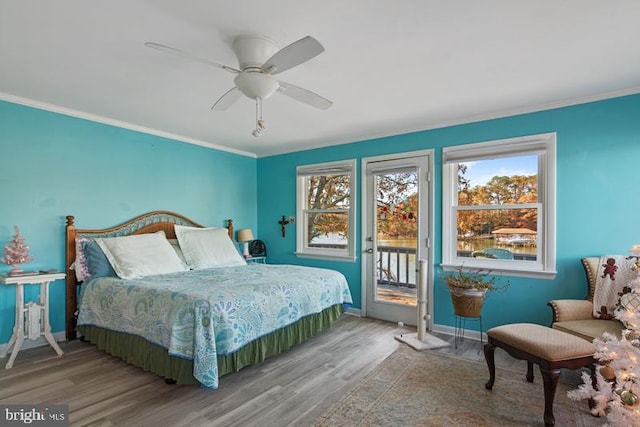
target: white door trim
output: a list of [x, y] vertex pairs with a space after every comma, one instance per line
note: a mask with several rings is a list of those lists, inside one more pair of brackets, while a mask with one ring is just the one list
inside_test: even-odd
[[433, 326], [433, 301], [434, 263], [433, 259], [434, 251], [434, 178], [436, 175], [434, 169], [434, 163], [435, 149], [427, 149], [415, 151], [390, 154], [377, 156], [365, 157], [361, 159], [361, 201], [360, 205], [361, 211], [361, 224], [360, 228], [361, 234], [360, 254], [361, 268], [361, 316], [367, 317], [367, 286], [366, 282], [367, 274], [367, 264], [364, 259], [363, 255], [367, 247], [366, 236], [371, 219], [367, 215], [368, 198], [367, 177], [367, 167], [368, 163], [400, 159], [421, 156], [427, 156], [429, 165], [430, 177], [428, 182], [427, 211], [427, 227], [430, 243], [426, 250], [428, 263], [427, 286], [427, 329], [431, 330]]

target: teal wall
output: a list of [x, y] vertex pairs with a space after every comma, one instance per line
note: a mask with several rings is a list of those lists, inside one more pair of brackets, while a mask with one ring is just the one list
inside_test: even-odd
[[[29, 269], [56, 268], [64, 272], [64, 228], [66, 215], [74, 215], [79, 228], [101, 228], [111, 226], [152, 210], [169, 210], [181, 213], [204, 225], [223, 226], [226, 218], [233, 218], [236, 229], [248, 227], [257, 232], [257, 196], [256, 159], [202, 147], [28, 107], [0, 101], [0, 251], [13, 235], [13, 225], [18, 225], [29, 246], [34, 260], [23, 267]], [[0, 344], [9, 340], [14, 323], [15, 287], [0, 285]], [[51, 283], [51, 322], [54, 333], [64, 330], [65, 295], [63, 280]], [[11, 268], [0, 263], [0, 274]], [[36, 289], [27, 289], [28, 297], [37, 294]]]
[[[635, 174], [640, 160], [640, 94], [570, 107], [270, 157], [254, 159], [23, 106], [0, 101], [0, 247], [4, 247], [13, 234], [13, 224], [19, 225], [35, 259], [24, 267], [31, 269], [52, 268], [64, 269], [64, 216], [74, 214], [78, 227], [95, 228], [108, 227], [154, 209], [174, 210], [206, 225], [223, 225], [226, 218], [234, 218], [236, 229], [249, 227], [268, 244], [269, 262], [298, 264], [333, 268], [346, 274], [357, 307], [361, 306], [361, 262], [350, 263], [295, 258], [295, 225], [288, 225], [286, 237], [282, 239], [277, 221], [283, 216], [295, 215], [295, 169], [297, 165], [364, 157], [430, 148], [435, 149], [435, 234], [433, 238], [436, 266], [441, 261], [441, 148], [447, 146], [548, 132], [557, 132], [557, 213], [557, 276], [556, 280], [512, 279], [508, 293], [491, 295], [482, 314], [486, 327], [512, 322], [550, 323], [551, 315], [546, 303], [549, 299], [585, 296], [585, 285], [579, 257], [609, 253], [624, 253], [633, 244], [640, 244], [640, 232], [636, 232], [636, 213], [640, 211], [640, 183]], [[9, 340], [14, 322], [14, 287], [0, 285], [0, 344]], [[435, 287], [435, 324], [453, 326], [452, 306], [445, 286], [438, 280]], [[64, 282], [52, 283], [52, 325], [55, 333], [64, 330]], [[10, 268], [0, 263], [0, 274]], [[358, 198], [357, 221], [361, 217]], [[28, 295], [35, 295], [35, 289], [28, 289]], [[356, 237], [360, 243], [359, 224]]]
[[[551, 323], [551, 311], [546, 305], [548, 300], [560, 298], [583, 298], [586, 293], [586, 284], [579, 258], [610, 253], [624, 253], [634, 244], [640, 243], [640, 231], [637, 225], [640, 208], [640, 181], [637, 173], [640, 162], [640, 95], [632, 95], [598, 102], [384, 138], [258, 159], [258, 204], [260, 237], [267, 242], [270, 263], [295, 263], [336, 269], [346, 274], [357, 307], [361, 307], [361, 259], [354, 263], [308, 260], [295, 257], [295, 226], [287, 226], [287, 235], [282, 239], [277, 221], [283, 215], [296, 215], [296, 165], [365, 157], [424, 149], [435, 149], [434, 213], [435, 233], [433, 240], [435, 250], [434, 263], [439, 266], [441, 260], [441, 205], [442, 147], [549, 132], [557, 132], [557, 277], [553, 280], [510, 278], [511, 286], [505, 294], [492, 294], [487, 300], [483, 313], [484, 329], [500, 324], [518, 322]], [[434, 298], [434, 324], [454, 326], [451, 302], [445, 284], [437, 277]], [[360, 192], [357, 193], [357, 220], [360, 224]], [[358, 248], [362, 230], [357, 226]], [[361, 188], [360, 175], [358, 170], [358, 188]]]

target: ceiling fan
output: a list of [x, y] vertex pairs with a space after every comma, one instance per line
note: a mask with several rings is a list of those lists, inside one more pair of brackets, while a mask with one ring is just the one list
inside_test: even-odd
[[323, 46], [311, 36], [307, 36], [279, 50], [276, 44], [266, 37], [253, 35], [237, 36], [231, 45], [238, 60], [238, 68], [228, 66], [194, 54], [178, 49], [153, 42], [146, 42], [146, 46], [160, 51], [176, 55], [220, 68], [236, 75], [234, 82], [235, 86], [222, 95], [212, 106], [212, 110], [219, 111], [226, 110], [244, 95], [256, 101], [256, 128], [251, 133], [256, 137], [260, 137], [265, 126], [262, 117], [262, 100], [266, 99], [277, 91], [298, 101], [319, 109], [328, 109], [333, 103], [327, 99], [306, 89], [278, 80], [273, 76], [308, 61], [324, 51]]

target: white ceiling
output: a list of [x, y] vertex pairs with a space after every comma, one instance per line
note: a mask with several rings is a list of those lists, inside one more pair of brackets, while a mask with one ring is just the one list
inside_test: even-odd
[[[332, 0], [316, 1], [286, 0], [109, 0], [0, 0], [0, 98], [214, 147], [262, 156], [357, 141], [626, 94], [640, 92], [640, 1], [634, 0], [439, 0]], [[144, 47], [147, 40], [172, 46], [237, 67], [230, 41], [240, 34], [257, 34], [269, 37], [283, 47], [309, 34], [321, 42], [327, 51], [300, 66], [279, 74], [277, 78], [313, 91], [335, 102], [332, 108], [322, 112], [277, 93], [263, 103], [266, 131], [261, 138], [254, 138], [255, 103], [245, 97], [224, 113], [209, 110], [215, 100], [233, 86], [233, 75], [222, 70]]]

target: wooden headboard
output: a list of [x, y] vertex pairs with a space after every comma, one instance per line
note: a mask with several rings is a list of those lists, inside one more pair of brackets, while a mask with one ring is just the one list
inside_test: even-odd
[[[76, 257], [76, 238], [87, 238], [114, 237], [141, 234], [152, 233], [163, 230], [168, 239], [176, 239], [174, 225], [182, 225], [202, 228], [203, 226], [184, 216], [173, 212], [165, 211], [153, 211], [116, 226], [104, 229], [79, 229], [75, 227], [74, 216], [68, 215], [66, 219], [66, 255], [65, 259], [66, 277], [66, 339], [71, 340], [77, 338], [76, 327], [77, 293], [79, 284], [75, 274], [75, 270], [71, 269]], [[227, 227], [229, 236], [233, 241], [233, 226], [232, 219], [227, 219]]]

